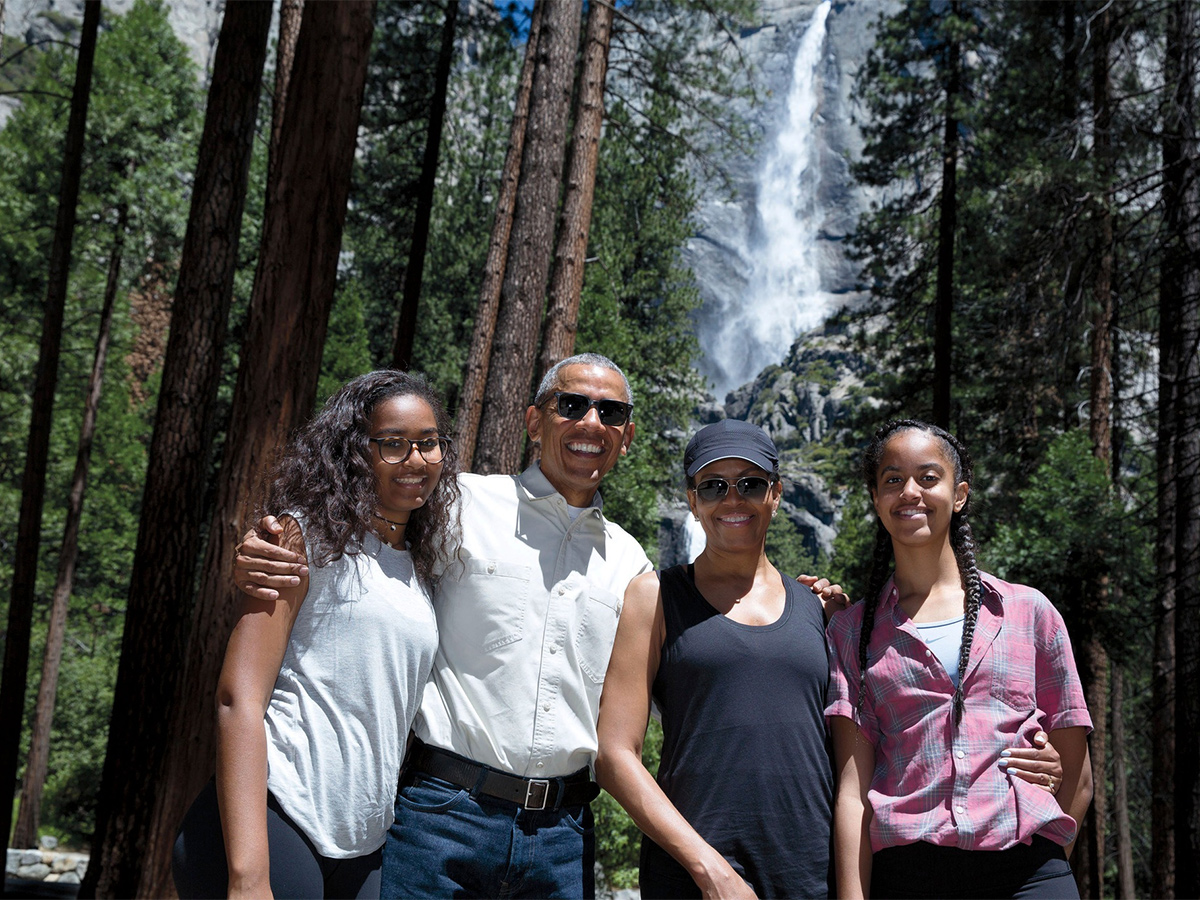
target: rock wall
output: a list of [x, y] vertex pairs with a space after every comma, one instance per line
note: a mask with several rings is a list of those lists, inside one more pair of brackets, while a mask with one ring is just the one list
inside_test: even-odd
[[5, 878], [65, 885], [79, 885], [85, 873], [89, 860], [88, 854], [58, 851], [52, 838], [43, 838], [44, 847], [24, 850], [7, 848]]

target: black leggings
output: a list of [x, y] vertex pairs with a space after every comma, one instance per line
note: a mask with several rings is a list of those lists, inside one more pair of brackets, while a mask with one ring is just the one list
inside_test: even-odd
[[[267, 822], [271, 889], [275, 898], [379, 898], [382, 847], [367, 855], [346, 859], [332, 859], [322, 856], [281, 808], [273, 796], [268, 794]], [[180, 899], [224, 897], [228, 895], [228, 871], [214, 780], [210, 781], [194, 803], [184, 820], [173, 849], [173, 875]]]
[[968, 898], [972, 900], [989, 900], [993, 898], [1022, 898], [1044, 900], [1078, 900], [1078, 889], [1062, 846], [1042, 837], [1034, 836], [1030, 845], [1019, 844], [1004, 851], [970, 851], [952, 847], [941, 847], [923, 842], [887, 848], [873, 854], [870, 897], [875, 898]]

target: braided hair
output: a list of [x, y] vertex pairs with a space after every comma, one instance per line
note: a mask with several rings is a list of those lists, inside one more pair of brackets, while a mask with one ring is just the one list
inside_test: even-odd
[[[964, 709], [963, 684], [969, 663], [970, 651], [982, 596], [982, 584], [976, 560], [976, 546], [968, 519], [970, 491], [961, 510], [952, 513], [949, 537], [960, 575], [964, 594], [964, 621], [958, 668], [960, 675], [953, 699], [954, 724], [960, 724]], [[870, 494], [874, 499], [880, 462], [888, 441], [900, 431], [922, 431], [936, 438], [943, 446], [947, 459], [953, 463], [955, 484], [965, 482], [970, 486], [973, 475], [973, 463], [965, 446], [952, 434], [936, 426], [914, 419], [892, 420], [877, 430], [862, 457], [861, 473]], [[869, 663], [868, 648], [880, 595], [893, 567], [892, 539], [880, 519], [877, 524], [871, 573], [866, 596], [858, 650], [860, 677], [856, 711], [861, 712], [866, 694], [866, 674]]]

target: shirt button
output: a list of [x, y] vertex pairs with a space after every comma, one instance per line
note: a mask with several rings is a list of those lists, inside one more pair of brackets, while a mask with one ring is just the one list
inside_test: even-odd
[[559, 586], [557, 589], [557, 594], [561, 596], [561, 595], [565, 594], [566, 590], [564, 586]]
[[955, 812], [961, 814], [965, 811], [963, 806], [955, 806]]
[[549, 711], [551, 707], [549, 703], [545, 703], [543, 706], [543, 710], [548, 712]]
[[932, 656], [932, 651], [926, 648], [925, 655], [928, 657]]
[[965, 758], [965, 752], [961, 750], [956, 751], [956, 758], [961, 759]]
[[488, 574], [494, 574], [496, 569], [495, 563], [492, 563], [487, 566], [487, 570]]
[[557, 653], [557, 648], [554, 644], [550, 646], [549, 651], [552, 655]]
[[540, 769], [544, 767], [544, 763], [539, 761], [536, 765], [537, 768]]

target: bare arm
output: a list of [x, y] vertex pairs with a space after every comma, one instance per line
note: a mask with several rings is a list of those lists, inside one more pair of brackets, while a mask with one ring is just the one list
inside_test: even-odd
[[287, 546], [281, 546], [278, 541], [284, 526], [273, 516], [269, 515], [262, 518], [255, 529], [247, 532], [237, 547], [233, 577], [236, 587], [245, 594], [260, 600], [278, 600], [280, 590], [297, 586], [308, 571], [304, 555]]
[[[229, 873], [229, 897], [270, 897], [266, 812], [267, 806], [267, 746], [263, 720], [297, 614], [307, 591], [308, 578], [304, 575], [296, 586], [281, 588], [276, 601], [244, 597], [242, 613], [228, 643], [217, 692], [217, 791]], [[288, 518], [282, 529], [282, 545], [304, 560], [304, 546], [298, 525]]]
[[651, 572], [634, 578], [627, 591], [601, 699], [598, 725], [599, 749], [595, 765], [597, 781], [620, 803], [640, 829], [684, 866], [706, 897], [754, 897], [752, 889], [679, 813], [641, 762], [641, 755], [650, 708], [652, 682], [658, 670], [665, 631], [657, 574]]
[[[1092, 799], [1093, 791], [1092, 770], [1087, 740], [1087, 729], [1080, 726], [1052, 730], [1049, 738], [1058, 748], [1062, 759], [1063, 777], [1061, 787], [1056, 793], [1056, 798], [1061, 808], [1080, 825]], [[1075, 843], [1074, 840], [1064, 848], [1069, 859]]]
[[875, 765], [875, 749], [854, 721], [843, 716], [835, 716], [830, 719], [834, 750], [835, 770], [837, 781], [834, 806], [834, 861], [839, 896], [843, 898], [866, 898], [870, 892], [872, 853], [868, 828], [873, 814], [869, 804], [868, 792]]

